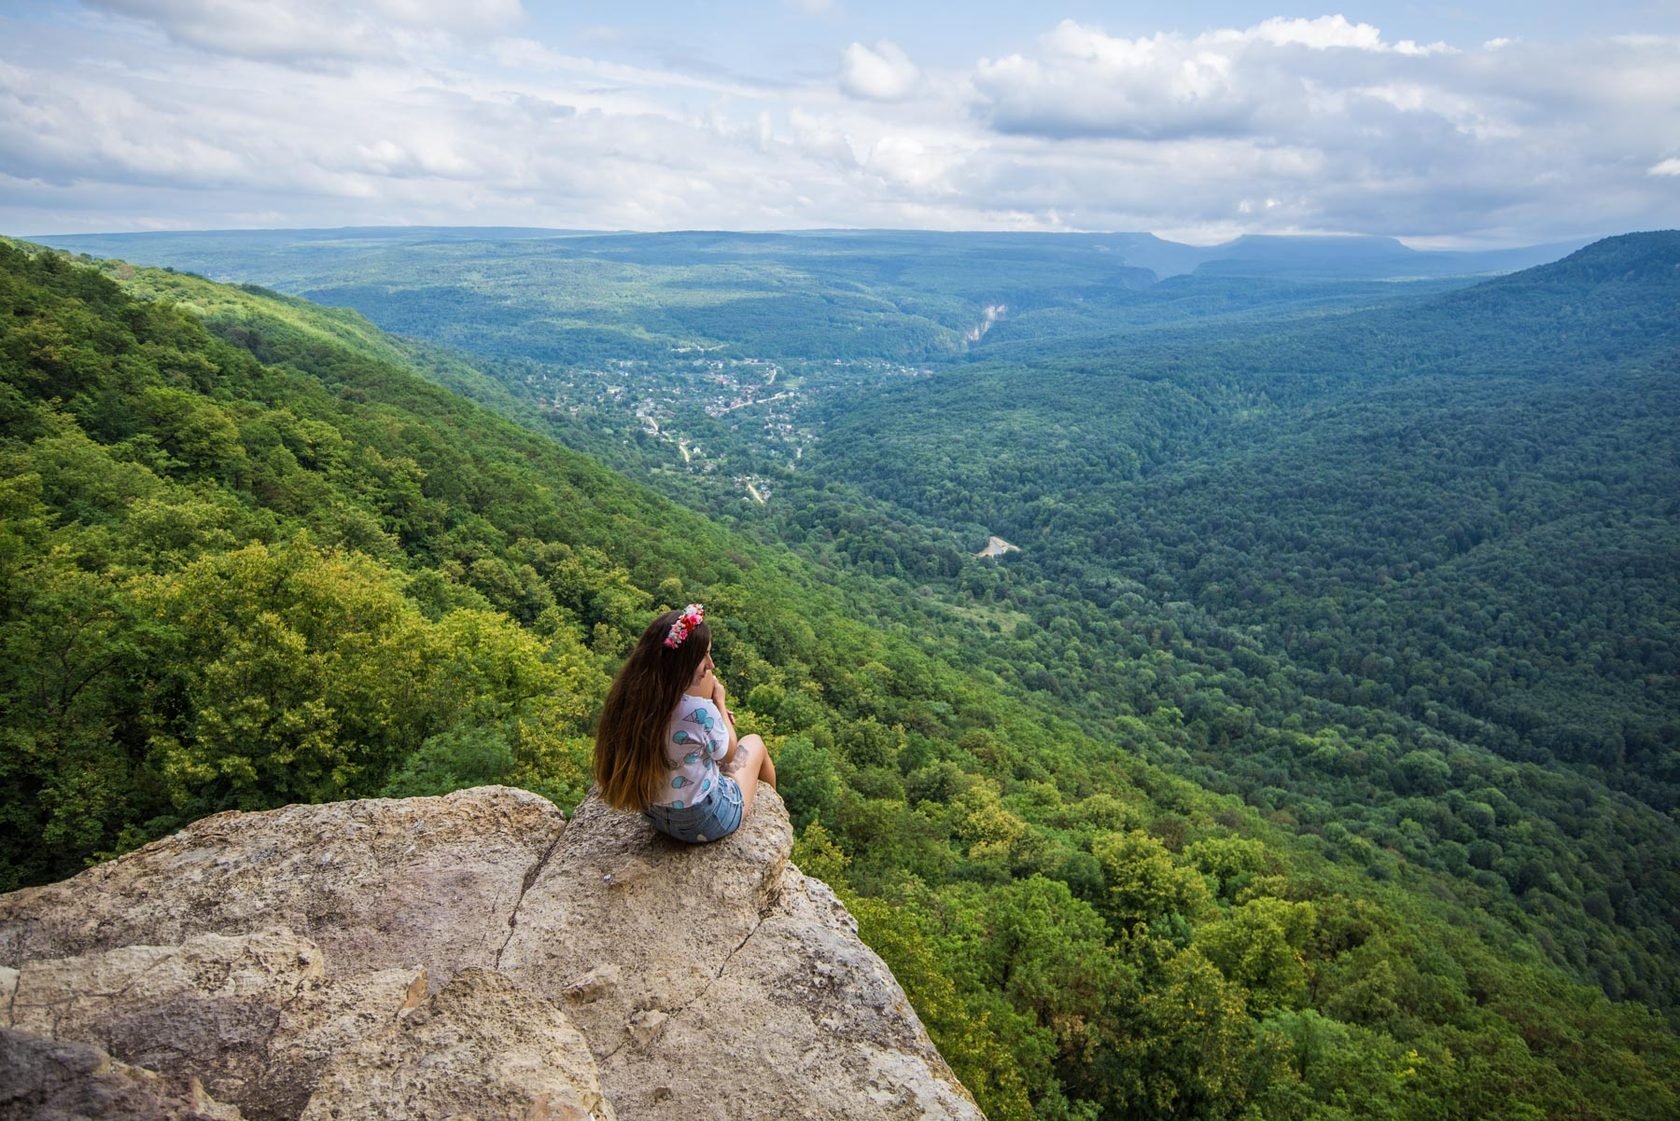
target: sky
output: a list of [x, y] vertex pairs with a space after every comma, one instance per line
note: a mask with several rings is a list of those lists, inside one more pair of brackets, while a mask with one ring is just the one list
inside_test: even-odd
[[1302, 9], [1250, 2], [1142, 3], [834, 0], [685, 3], [482, 0], [8, 0], [0, 10], [0, 234], [371, 225], [489, 225], [636, 230], [866, 228], [1141, 231], [1202, 245], [1245, 234], [1383, 234], [1422, 248], [1520, 246], [1680, 225], [1680, 0], [1381, 2]]

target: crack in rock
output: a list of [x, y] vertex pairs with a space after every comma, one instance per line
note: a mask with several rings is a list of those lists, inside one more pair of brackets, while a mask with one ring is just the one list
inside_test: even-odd
[[517, 929], [517, 917], [524, 899], [552, 858], [565, 836], [566, 828], [563, 824], [548, 848], [527, 873], [523, 879], [519, 895], [510, 911], [507, 922], [508, 930], [503, 942], [496, 955], [494, 968], [499, 974], [501, 967], [502, 959]]
[[[688, 1009], [705, 998], [713, 986], [724, 976], [733, 960], [758, 932], [774, 908], [781, 892], [777, 891], [768, 898], [765, 907], [761, 909], [757, 920], [737, 944], [720, 962], [711, 977], [697, 993], [679, 1006], [665, 1011], [670, 1020], [674, 1020], [686, 1013]], [[626, 1029], [625, 1036], [610, 1050], [596, 1060], [603, 1065], [615, 1057], [633, 1038]]]
[[[135, 986], [172, 960], [172, 955], [160, 954], [144, 966], [114, 993], [101, 993], [91, 994], [112, 1003], [119, 1001], [128, 995]], [[175, 947], [178, 956], [181, 947]]]

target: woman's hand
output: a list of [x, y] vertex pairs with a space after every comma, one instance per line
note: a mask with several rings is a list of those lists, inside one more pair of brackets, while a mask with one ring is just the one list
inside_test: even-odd
[[709, 674], [711, 685], [711, 699], [723, 716], [728, 726], [728, 750], [720, 762], [726, 769], [735, 758], [738, 741], [735, 726], [735, 719], [727, 704], [727, 692], [722, 682], [716, 675], [715, 670]]

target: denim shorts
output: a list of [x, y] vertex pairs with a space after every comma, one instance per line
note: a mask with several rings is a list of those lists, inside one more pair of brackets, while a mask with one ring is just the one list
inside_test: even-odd
[[722, 839], [736, 830], [742, 821], [742, 795], [738, 783], [730, 777], [722, 776], [716, 788], [697, 804], [680, 808], [661, 805], [649, 805], [643, 812], [655, 829], [677, 840], [692, 843], [702, 843]]

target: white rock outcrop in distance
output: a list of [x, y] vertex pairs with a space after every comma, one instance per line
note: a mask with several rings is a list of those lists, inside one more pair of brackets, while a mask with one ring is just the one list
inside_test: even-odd
[[500, 786], [432, 798], [364, 801], [219, 815], [64, 882], [0, 896], [0, 1118], [58, 1115], [290, 1119], [452, 1117], [547, 1119], [981, 1118], [931, 1044], [901, 990], [830, 891], [788, 862], [792, 833], [781, 800], [766, 789], [740, 832], [711, 846], [680, 846], [653, 833], [640, 818], [588, 800], [569, 824], [546, 799]]

